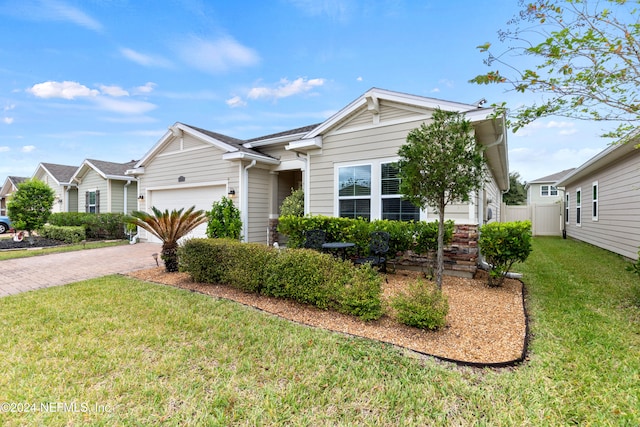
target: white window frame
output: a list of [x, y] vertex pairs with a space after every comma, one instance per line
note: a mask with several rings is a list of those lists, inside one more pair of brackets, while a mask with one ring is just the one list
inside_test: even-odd
[[[397, 199], [402, 201], [402, 194], [398, 193], [394, 194], [382, 194], [382, 179], [383, 181], [382, 173], [382, 169], [384, 165], [389, 165], [398, 162], [396, 161], [389, 161], [387, 162], [380, 162], [378, 168], [379, 166], [380, 177], [379, 175], [380, 185], [380, 218], [383, 219], [383, 201], [386, 199]], [[418, 215], [418, 221], [421, 217], [422, 216], [420, 211]]]
[[581, 219], [581, 214], [582, 196], [581, 187], [576, 188], [576, 224], [579, 228], [582, 224]]
[[[382, 210], [381, 165], [396, 162], [400, 159], [397, 157], [390, 157], [373, 160], [369, 159], [361, 161], [339, 162], [334, 163], [334, 216], [339, 217], [340, 213], [339, 205], [341, 199], [352, 199], [355, 197], [339, 197], [339, 169], [346, 167], [363, 166], [368, 165], [371, 169], [371, 195], [366, 197], [358, 196], [361, 198], [370, 198], [370, 221], [378, 220], [382, 218]], [[420, 211], [420, 221], [427, 221], [427, 213], [422, 208]]]
[[594, 181], [592, 184], [592, 220], [594, 221], [598, 221], [599, 213], [599, 188], [598, 181]]
[[[94, 190], [88, 190], [87, 211], [89, 213], [97, 213], [97, 189], [92, 189]], [[94, 200], [92, 205], [91, 203], [91, 194], [95, 195], [94, 196]], [[93, 211], [91, 210], [93, 207]]]
[[[370, 162], [364, 162], [360, 163], [354, 163], [336, 164], [335, 169], [335, 190], [336, 200], [334, 214], [336, 217], [340, 217], [340, 200], [370, 200], [370, 220], [374, 220], [374, 205], [376, 198], [374, 188], [376, 185], [375, 181], [376, 169], [374, 165]], [[340, 169], [352, 167], [360, 167], [363, 166], [368, 166], [370, 169], [370, 194], [366, 196], [340, 196]]]
[[[540, 196], [543, 197], [554, 197], [558, 196], [558, 188], [552, 185], [541, 185], [540, 188]], [[546, 187], [546, 190], [547, 194], [544, 194], [544, 190]]]

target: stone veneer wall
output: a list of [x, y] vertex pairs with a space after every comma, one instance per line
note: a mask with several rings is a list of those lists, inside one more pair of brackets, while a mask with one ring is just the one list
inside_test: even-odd
[[[452, 238], [452, 242], [444, 251], [445, 274], [468, 277], [472, 277], [477, 272], [478, 252], [478, 225], [456, 224]], [[401, 257], [395, 260], [394, 265], [399, 269], [422, 269], [425, 264], [431, 264], [435, 268], [435, 253], [427, 257], [409, 251]]]

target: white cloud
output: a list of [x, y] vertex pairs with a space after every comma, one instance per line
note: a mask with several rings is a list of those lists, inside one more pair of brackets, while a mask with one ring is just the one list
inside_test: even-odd
[[0, 152], [7, 152], [11, 151], [11, 148], [7, 146], [0, 146]]
[[143, 66], [150, 67], [155, 67], [170, 68], [172, 65], [171, 61], [159, 56], [149, 55], [141, 53], [129, 48], [121, 48], [120, 51], [123, 56], [131, 61]]
[[563, 121], [560, 122], [554, 121], [552, 120], [544, 125], [545, 127], [550, 128], [574, 128], [576, 123]]
[[356, 78], [356, 81], [361, 82], [363, 81], [363, 77], [360, 76]]
[[151, 93], [154, 89], [158, 85], [152, 82], [147, 82], [145, 85], [136, 87], [134, 90], [137, 93], [142, 93], [146, 94]]
[[291, 82], [287, 79], [281, 79], [278, 86], [274, 88], [264, 87], [255, 87], [250, 90], [247, 96], [251, 99], [269, 98], [274, 99], [284, 98], [306, 92], [321, 86], [325, 83], [325, 79], [320, 78], [310, 79], [299, 78]]
[[28, 146], [23, 146], [21, 149], [22, 152], [27, 153], [33, 152], [36, 148], [35, 146], [31, 145], [26, 145]]
[[129, 96], [129, 92], [118, 86], [113, 85], [111, 86], [102, 85], [98, 87], [100, 88], [100, 89], [103, 94], [115, 97]]
[[4, 117], [3, 120], [4, 123], [7, 124], [12, 124], [14, 122], [14, 118], [10, 117]]
[[6, 111], [10, 111], [14, 109], [15, 109], [15, 104], [10, 104], [12, 105], [5, 105], [7, 106], [3, 107], [3, 111], [8, 112]]
[[239, 96], [235, 96], [225, 101], [227, 102], [226, 103], [229, 107], [233, 108], [242, 107], [247, 105], [245, 101], [240, 97]]
[[40, 2], [44, 9], [41, 13], [49, 15], [50, 19], [70, 22], [88, 29], [96, 31], [102, 31], [102, 24], [82, 11], [62, 1], [48, 0], [43, 0]]
[[143, 114], [153, 110], [157, 107], [156, 105], [148, 102], [142, 101], [123, 99], [117, 99], [102, 97], [100, 97], [95, 99], [96, 104], [103, 110], [124, 114]]
[[259, 56], [255, 50], [242, 45], [230, 37], [226, 37], [215, 40], [206, 40], [196, 36], [192, 36], [184, 40], [176, 46], [177, 54], [188, 64], [192, 67], [208, 73], [219, 73], [228, 71], [236, 68], [252, 66], [257, 64], [260, 60]]
[[99, 95], [99, 90], [91, 89], [77, 82], [67, 81], [60, 82], [52, 81], [45, 82], [37, 84], [28, 89], [27, 92], [31, 93], [37, 97], [42, 98], [61, 98], [71, 100], [80, 97], [94, 97]]

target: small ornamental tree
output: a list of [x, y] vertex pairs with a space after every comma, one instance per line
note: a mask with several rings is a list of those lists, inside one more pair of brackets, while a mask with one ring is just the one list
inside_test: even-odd
[[488, 283], [489, 287], [498, 287], [502, 285], [507, 274], [515, 262], [524, 262], [527, 258], [532, 250], [531, 241], [531, 221], [518, 221], [505, 223], [494, 222], [485, 225], [480, 228], [480, 236], [478, 242], [481, 253], [490, 267]]
[[451, 112], [436, 109], [433, 114], [431, 123], [422, 125], [408, 134], [407, 143], [399, 149], [400, 160], [398, 162], [401, 194], [415, 205], [425, 209], [429, 206], [435, 209], [439, 216], [437, 246], [436, 275], [436, 285], [441, 288], [444, 269], [445, 207], [454, 202], [460, 201], [464, 202], [468, 201], [472, 192], [480, 188], [484, 181], [485, 160], [481, 148], [474, 139], [472, 125], [461, 113]]
[[211, 238], [228, 238], [238, 240], [241, 238], [242, 226], [240, 211], [236, 207], [230, 198], [224, 197], [218, 202], [214, 202], [211, 210], [208, 214], [209, 220], [207, 228], [207, 236]]
[[8, 214], [12, 221], [15, 228], [27, 231], [31, 242], [33, 242], [32, 231], [42, 228], [51, 214], [55, 196], [53, 189], [43, 182], [35, 179], [28, 179], [17, 185], [17, 190], [11, 197], [7, 205]]
[[520, 181], [520, 176], [518, 172], [509, 172], [509, 190], [505, 193], [503, 195], [502, 201], [507, 205], [525, 205], [527, 200], [527, 194], [526, 185]]
[[162, 241], [162, 246], [161, 257], [165, 264], [165, 270], [168, 272], [177, 272], [179, 267], [178, 258], [178, 241], [199, 225], [207, 221], [207, 216], [205, 212], [201, 210], [195, 210], [195, 205], [186, 210], [182, 209], [169, 211], [161, 211], [155, 207], [151, 207], [153, 214], [141, 211], [133, 211], [127, 219], [127, 222], [135, 225], [151, 233]]

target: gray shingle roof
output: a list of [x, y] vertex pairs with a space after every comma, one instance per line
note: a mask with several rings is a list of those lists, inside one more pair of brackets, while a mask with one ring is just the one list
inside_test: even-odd
[[78, 168], [77, 166], [62, 165], [58, 164], [48, 163], [42, 163], [42, 165], [58, 182], [63, 183], [69, 183], [73, 175], [74, 175]]
[[137, 161], [135, 160], [125, 163], [118, 163], [98, 160], [92, 159], [87, 159], [87, 162], [89, 162], [96, 167], [100, 171], [106, 175], [114, 176], [115, 175], [124, 176], [126, 171], [133, 168]]
[[318, 124], [309, 125], [294, 129], [284, 131], [280, 132], [259, 137], [253, 138], [246, 141], [248, 142], [252, 142], [284, 136], [296, 134], [301, 133], [305, 133], [309, 132], [314, 129], [322, 123], [316, 123]]
[[547, 176], [530, 181], [529, 184], [534, 183], [556, 182], [562, 178], [575, 169], [576, 168], [570, 168]]

